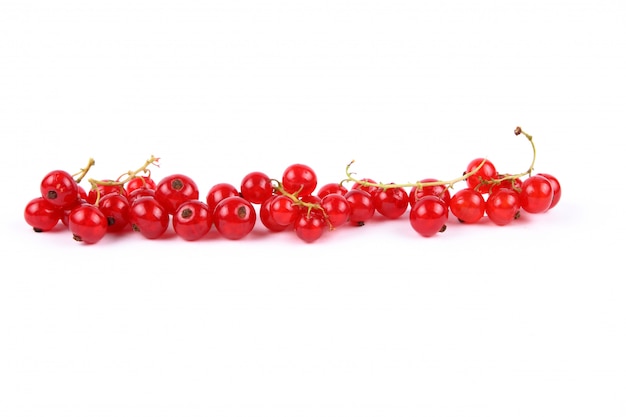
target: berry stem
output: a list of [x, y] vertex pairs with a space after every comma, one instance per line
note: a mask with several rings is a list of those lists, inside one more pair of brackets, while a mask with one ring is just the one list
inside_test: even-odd
[[81, 169], [78, 173], [77, 173], [71, 176], [75, 177], [75, 179], [76, 183], [80, 183], [80, 181], [84, 178], [91, 167], [95, 165], [95, 160], [91, 157], [88, 161], [88, 162], [86, 167]]
[[391, 188], [402, 188], [415, 187], [421, 190], [423, 187], [440, 186], [442, 185], [448, 188], [453, 188], [453, 185], [466, 179], [480, 170], [487, 160], [488, 159], [483, 159], [483, 161], [473, 170], [457, 178], [451, 180], [445, 181], [416, 182], [410, 183], [392, 183], [394, 184], [375, 183], [357, 179], [354, 177], [355, 173], [349, 171], [350, 168], [355, 161], [351, 161], [346, 167], [346, 172], [347, 178], [341, 182], [354, 182], [363, 186], [377, 187], [385, 190]]
[[515, 181], [515, 179], [523, 177], [531, 174], [534, 169], [536, 158], [536, 148], [532, 136], [522, 130], [519, 126], [515, 128], [514, 133], [517, 137], [522, 134], [527, 138], [531, 145], [533, 153], [532, 161], [529, 167], [526, 171], [516, 174], [506, 174], [501, 177], [497, 179], [492, 179], [484, 182], [484, 183], [494, 185], [499, 184], [505, 181]]
[[158, 164], [159, 158], [151, 156], [141, 167], [133, 171], [131, 170], [126, 173], [121, 175], [118, 180], [114, 181], [109, 180], [105, 181], [93, 179], [93, 178], [88, 180], [91, 185], [93, 189], [97, 191], [97, 195], [95, 203], [96, 207], [98, 204], [101, 196], [98, 186], [117, 186], [122, 187], [129, 181], [133, 178], [142, 173], [148, 173], [150, 172], [148, 168], [151, 165], [159, 166]]
[[274, 185], [273, 186], [274, 190], [289, 198], [293, 203], [293, 204], [307, 209], [307, 218], [313, 209], [318, 210], [321, 212], [328, 225], [330, 230], [333, 230], [334, 228], [328, 220], [328, 216], [326, 212], [322, 206], [317, 203], [312, 203], [303, 201], [296, 195], [301, 191], [299, 190], [292, 194], [285, 190], [281, 182], [275, 179], [271, 179], [271, 181]]

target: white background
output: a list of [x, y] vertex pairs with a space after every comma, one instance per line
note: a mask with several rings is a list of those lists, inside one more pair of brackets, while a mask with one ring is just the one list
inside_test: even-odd
[[[5, 1], [0, 2], [0, 135], [2, 272], [0, 280], [0, 416], [31, 416], [626, 416], [626, 286], [623, 269], [623, 182], [625, 99], [625, 9], [620, 1], [332, 1]], [[170, 233], [163, 240], [149, 241], [138, 236], [108, 237], [92, 247], [76, 243], [65, 230], [35, 235], [23, 221], [23, 207], [38, 194], [40, 178], [53, 168], [77, 172], [92, 156], [97, 163], [88, 176], [106, 179], [140, 166], [152, 153], [162, 158], [154, 178], [178, 172], [194, 177], [204, 195], [215, 182], [238, 183], [247, 172], [260, 170], [277, 179], [291, 162], [307, 163], [316, 170], [320, 183], [340, 181], [351, 159], [358, 175], [389, 183], [458, 177], [474, 157], [488, 157], [504, 172], [524, 172], [532, 156], [527, 142], [511, 133], [517, 124], [533, 135], [538, 149], [536, 171], [552, 173], [562, 181], [563, 197], [556, 209], [505, 226], [449, 224], [448, 232], [427, 240], [414, 233], [405, 218], [337, 230], [308, 246], [290, 233], [271, 235], [259, 228], [237, 243], [212, 235], [202, 242], [184, 242]]]

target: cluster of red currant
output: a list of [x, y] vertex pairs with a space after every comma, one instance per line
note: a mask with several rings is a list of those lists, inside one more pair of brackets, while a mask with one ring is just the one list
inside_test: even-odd
[[[138, 232], [148, 239], [160, 238], [171, 225], [176, 234], [186, 241], [197, 241], [207, 235], [213, 226], [221, 236], [234, 241], [243, 238], [251, 232], [257, 222], [257, 212], [261, 222], [271, 232], [291, 230], [305, 242], [314, 242], [326, 231], [346, 225], [362, 226], [377, 213], [384, 218], [397, 219], [409, 211], [410, 226], [421, 235], [428, 237], [444, 231], [450, 212], [462, 223], [475, 223], [486, 217], [497, 225], [506, 225], [519, 216], [522, 210], [528, 213], [542, 213], [554, 207], [561, 198], [561, 188], [557, 179], [549, 174], [532, 174], [536, 153], [532, 137], [517, 127], [514, 134], [524, 134], [532, 145], [533, 159], [529, 169], [519, 174], [500, 174], [490, 160], [483, 158], [472, 159], [462, 177], [447, 181], [428, 179], [409, 184], [379, 183], [367, 178], [358, 179], [349, 171], [352, 162], [346, 168], [346, 178], [340, 182], [326, 184], [318, 188], [317, 175], [311, 167], [303, 164], [293, 164], [285, 169], [280, 182], [261, 172], [251, 172], [243, 178], [239, 187], [226, 183], [215, 184], [208, 192], [204, 200], [200, 200], [199, 188], [194, 180], [183, 174], [168, 175], [157, 182], [152, 178], [149, 166], [158, 164], [158, 158], [152, 157], [138, 170], [127, 172], [116, 180], [88, 180], [91, 186], [88, 192], [79, 184], [95, 161], [90, 160], [87, 167], [72, 175], [62, 170], [55, 170], [44, 176], [40, 187], [41, 195], [28, 202], [24, 211], [25, 220], [37, 233], [52, 230], [60, 221], [67, 227], [76, 241], [95, 244], [108, 233]], [[451, 195], [452, 185], [463, 181], [467, 186]]]

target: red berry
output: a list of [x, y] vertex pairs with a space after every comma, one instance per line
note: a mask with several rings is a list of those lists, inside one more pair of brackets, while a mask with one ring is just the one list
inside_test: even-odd
[[442, 199], [434, 196], [426, 196], [419, 199], [412, 207], [409, 214], [410, 223], [413, 229], [421, 235], [425, 237], [430, 237], [445, 230], [445, 225], [448, 218], [448, 207]]
[[106, 218], [99, 208], [89, 203], [85, 203], [77, 207], [70, 212], [68, 220], [68, 227], [73, 236], [74, 240], [90, 244], [96, 243], [104, 237], [107, 231], [108, 226]]
[[409, 204], [409, 197], [406, 191], [402, 188], [392, 188], [382, 189], [373, 196], [375, 209], [383, 216], [390, 219], [396, 219], [403, 215], [406, 211]]
[[284, 195], [278, 195], [270, 201], [269, 213], [276, 224], [283, 226], [287, 226], [293, 224], [299, 211], [299, 209], [290, 198]]
[[546, 211], [549, 209], [552, 202], [554, 193], [553, 192], [550, 180], [542, 176], [532, 176], [523, 181], [520, 194], [520, 205], [527, 213], [541, 213]]
[[59, 221], [62, 215], [62, 210], [43, 197], [37, 197], [28, 202], [24, 210], [24, 217], [27, 224], [32, 227], [35, 232], [44, 232], [49, 231], [55, 227]]
[[297, 236], [302, 240], [308, 243], [311, 243], [319, 239], [323, 234], [326, 228], [328, 227], [323, 216], [319, 210], [314, 209], [309, 212], [305, 211], [300, 212], [294, 223], [294, 229]]
[[[87, 196], [86, 200], [91, 204], [95, 204], [98, 199], [98, 197], [101, 198], [106, 195], [111, 194], [119, 194], [126, 195], [126, 191], [122, 185], [99, 184], [94, 188], [90, 189]], [[103, 182], [115, 182], [112, 180], [103, 180]]]
[[317, 192], [318, 197], [322, 198], [329, 194], [339, 194], [344, 195], [349, 191], [346, 187], [338, 183], [329, 183], [320, 187]]
[[254, 227], [256, 220], [256, 213], [254, 208], [250, 202], [242, 197], [236, 196], [225, 198], [218, 203], [215, 209], [213, 217], [214, 223], [216, 228], [220, 234], [227, 239], [236, 240], [240, 239], [248, 235]]
[[549, 209], [553, 208], [560, 200], [562, 191], [561, 190], [561, 186], [557, 178], [553, 175], [544, 173], [539, 173], [541, 174], [536, 174], [538, 175], [548, 179], [550, 182], [552, 186], [553, 194], [553, 198], [550, 206]]
[[350, 223], [353, 225], [362, 226], [375, 215], [375, 209], [372, 195], [371, 194], [361, 189], [351, 189], [345, 196], [345, 197], [349, 204], [350, 208]]
[[190, 200], [181, 204], [172, 218], [173, 229], [177, 235], [188, 241], [196, 241], [203, 237], [209, 232], [212, 225], [212, 216], [206, 203], [198, 200]]
[[[415, 204], [416, 201], [426, 196], [433, 196], [437, 197], [441, 199], [448, 205], [450, 201], [450, 193], [449, 188], [445, 185], [428, 185], [426, 186], [412, 187], [409, 193], [409, 202], [411, 206]], [[427, 178], [420, 181], [421, 184], [432, 183], [439, 182], [439, 180], [431, 178]]]
[[254, 204], [260, 204], [272, 196], [274, 191], [270, 177], [261, 172], [251, 172], [244, 177], [241, 183], [241, 196]]
[[219, 183], [212, 186], [208, 192], [206, 197], [206, 201], [210, 212], [213, 213], [218, 203], [222, 200], [228, 197], [236, 196], [240, 196], [240, 193], [234, 185], [227, 183]]
[[327, 220], [334, 229], [347, 223], [350, 218], [351, 210], [348, 200], [342, 194], [329, 194], [322, 198], [321, 205], [322, 208], [326, 214]]
[[108, 229], [109, 232], [119, 232], [124, 230], [128, 226], [129, 222], [130, 203], [127, 198], [123, 195], [115, 193], [110, 193], [101, 198], [98, 206], [107, 219]]
[[149, 176], [138, 176], [131, 179], [127, 182], [125, 186], [126, 194], [130, 194], [132, 192], [137, 189], [144, 188], [155, 190], [156, 188], [156, 184], [154, 180]]
[[293, 164], [286, 168], [283, 174], [282, 183], [284, 190], [291, 194], [296, 194], [300, 197], [306, 196], [312, 194], [317, 185], [317, 176], [313, 169], [306, 165], [302, 164]]
[[165, 233], [168, 228], [170, 220], [169, 215], [161, 204], [153, 197], [139, 197], [131, 204], [130, 213], [130, 222], [134, 231], [141, 233], [145, 237], [149, 239], [155, 239], [160, 237]]
[[485, 207], [485, 201], [483, 195], [473, 188], [466, 188], [457, 192], [451, 197], [449, 206], [450, 210], [461, 222], [470, 224], [478, 222], [484, 217]]
[[42, 180], [40, 187], [41, 196], [55, 206], [65, 209], [70, 207], [75, 204], [79, 197], [79, 192], [78, 185], [72, 176], [65, 171], [59, 170], [55, 170], [48, 173]]
[[489, 219], [496, 224], [502, 226], [508, 224], [519, 216], [520, 202], [520, 194], [513, 190], [504, 188], [499, 190], [495, 193], [490, 194], [486, 202], [485, 211]]
[[197, 184], [188, 176], [181, 174], [173, 174], [163, 178], [157, 183], [157, 187], [155, 191], [155, 197], [159, 203], [163, 206], [168, 214], [174, 214], [179, 206], [186, 201], [199, 199], [199, 192]]
[[484, 163], [474, 174], [469, 176], [466, 180], [467, 186], [469, 188], [475, 188], [483, 194], [488, 193], [491, 185], [488, 183], [483, 183], [484, 181], [488, 181], [498, 177], [498, 174], [494, 165], [492, 162], [483, 158], [476, 158], [469, 163], [466, 170], [466, 174], [475, 170], [484, 161]]
[[377, 184], [375, 183], [377, 182], [370, 178], [362, 178], [359, 182], [355, 182], [352, 187], [351, 189], [354, 190], [358, 189], [366, 192], [373, 196], [378, 192], [381, 190], [378, 186], [368, 185], [361, 184], [364, 183]]
[[[273, 208], [272, 208], [274, 203], [277, 198], [284, 197], [277, 195], [272, 197], [271, 197], [262, 203], [259, 212], [259, 217], [263, 225], [269, 230], [273, 232], [278, 232], [283, 231], [287, 229], [291, 226], [291, 223], [287, 224], [279, 224], [274, 217]], [[294, 218], [297, 213], [294, 209]]]

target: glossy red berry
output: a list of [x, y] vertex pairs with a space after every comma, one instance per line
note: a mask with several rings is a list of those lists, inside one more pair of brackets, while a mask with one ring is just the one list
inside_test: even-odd
[[283, 174], [282, 183], [284, 190], [291, 194], [297, 194], [298, 198], [312, 194], [317, 185], [317, 176], [312, 168], [304, 164], [293, 164], [286, 168]]
[[319, 239], [323, 234], [326, 228], [328, 227], [322, 214], [317, 210], [312, 210], [308, 212], [303, 210], [299, 214], [294, 223], [294, 229], [297, 236], [302, 240], [308, 243], [311, 243]]
[[485, 161], [481, 167], [473, 174], [466, 179], [467, 188], [475, 188], [483, 194], [488, 193], [491, 186], [487, 181], [497, 178], [498, 176], [497, 170], [492, 162], [484, 158], [476, 158], [469, 163], [465, 173], [469, 173], [477, 169], [483, 161]]
[[58, 207], [49, 202], [48, 200], [42, 197], [36, 197], [28, 202], [24, 210], [24, 217], [27, 224], [32, 227], [35, 232], [44, 232], [52, 230], [57, 224], [61, 218], [63, 211]]
[[409, 197], [406, 191], [402, 188], [391, 188], [383, 189], [381, 188], [373, 197], [375, 209], [383, 216], [390, 219], [395, 219], [401, 217], [406, 211], [409, 204]]
[[242, 197], [237, 196], [228, 197], [220, 201], [217, 205], [214, 212], [213, 218], [215, 226], [218, 232], [224, 237], [231, 240], [238, 240], [248, 235], [254, 227], [256, 220], [256, 213], [254, 208], [250, 202]]
[[[409, 202], [411, 206], [415, 204], [416, 201], [426, 196], [433, 196], [437, 197], [441, 199], [447, 204], [449, 204], [451, 196], [449, 189], [446, 185], [424, 185], [426, 186], [412, 187], [409, 193]], [[439, 180], [432, 178], [427, 178], [420, 181], [420, 184], [424, 184], [440, 182]]]
[[276, 224], [283, 226], [288, 226], [293, 224], [299, 211], [299, 209], [294, 203], [292, 199], [284, 195], [278, 195], [270, 201], [269, 213]]
[[40, 187], [41, 196], [56, 207], [65, 209], [74, 206], [79, 197], [79, 192], [78, 185], [72, 176], [64, 170], [54, 170], [45, 175], [41, 182]]
[[156, 182], [149, 176], [136, 176], [128, 181], [125, 186], [126, 194], [130, 194], [132, 192], [137, 189], [144, 188], [155, 190], [156, 188]]
[[228, 197], [240, 196], [239, 190], [233, 185], [229, 183], [219, 183], [212, 186], [209, 190], [206, 197], [206, 201], [210, 212], [213, 213], [218, 203], [222, 200]]
[[364, 225], [366, 221], [370, 220], [375, 215], [375, 208], [372, 195], [369, 193], [361, 189], [351, 189], [345, 196], [345, 197], [349, 204], [350, 208], [350, 218], [349, 222], [353, 225], [360, 226]]
[[186, 201], [199, 199], [199, 192], [198, 187], [194, 180], [187, 176], [182, 174], [173, 174], [163, 178], [157, 183], [157, 187], [155, 191], [155, 197], [159, 203], [163, 206], [168, 214], [174, 214], [179, 206]]
[[520, 193], [520, 205], [527, 213], [543, 213], [549, 209], [554, 195], [551, 183], [548, 179], [542, 176], [531, 176], [523, 181]]
[[486, 202], [485, 211], [489, 219], [494, 223], [501, 226], [507, 225], [519, 216], [520, 204], [520, 194], [513, 190], [504, 188], [497, 191], [497, 192], [490, 194]]
[[68, 220], [68, 227], [73, 236], [74, 240], [90, 244], [96, 243], [104, 237], [107, 231], [108, 226], [106, 218], [99, 208], [89, 203], [85, 203], [77, 207], [70, 212]]
[[448, 218], [448, 207], [442, 199], [434, 196], [425, 196], [416, 201], [416, 202], [410, 210], [409, 217], [412, 228], [421, 235], [425, 237], [429, 237], [433, 236], [439, 232], [443, 232]]
[[[99, 198], [109, 194], [117, 194], [126, 195], [126, 192], [123, 186], [115, 184], [114, 185], [108, 184], [98, 184], [95, 188], [91, 188], [88, 193], [86, 200], [91, 204], [96, 204]], [[115, 182], [112, 180], [104, 180], [101, 182]]]
[[460, 222], [469, 224], [476, 223], [484, 217], [485, 207], [485, 201], [483, 195], [473, 188], [465, 188], [457, 192], [451, 197], [449, 205], [450, 210], [452, 213]]
[[212, 216], [206, 203], [198, 200], [189, 200], [180, 205], [172, 218], [172, 222], [173, 228], [176, 234], [185, 240], [190, 241], [195, 241], [200, 239], [205, 236], [209, 232], [212, 225]]
[[[276, 199], [283, 196], [276, 195], [276, 196], [271, 197], [262, 203], [259, 210], [259, 217], [263, 225], [269, 230], [273, 232], [278, 232], [286, 230], [290, 227], [292, 222], [288, 224], [279, 224], [274, 217], [273, 209], [272, 208], [274, 203]], [[294, 209], [294, 218], [297, 213]]]
[[342, 194], [328, 194], [323, 197], [320, 204], [326, 215], [327, 220], [333, 228], [336, 228], [346, 224], [350, 220], [351, 210], [350, 205], [347, 199]]
[[349, 191], [346, 187], [338, 183], [327, 183], [319, 188], [317, 192], [318, 197], [322, 198], [329, 194], [339, 194], [344, 195]]
[[553, 198], [549, 208], [550, 209], [554, 207], [560, 201], [562, 192], [560, 183], [556, 177], [550, 174], [544, 173], [540, 173], [535, 175], [541, 176], [549, 180], [551, 184], [553, 192]]
[[378, 186], [368, 185], [362, 184], [364, 183], [375, 184], [377, 182], [370, 178], [362, 178], [359, 182], [355, 182], [352, 186], [351, 190], [361, 190], [366, 192], [373, 196], [378, 192], [381, 190]]
[[274, 190], [270, 178], [265, 173], [259, 172], [251, 172], [244, 177], [241, 183], [240, 191], [242, 197], [254, 204], [260, 204], [273, 195]]
[[130, 204], [128, 200], [124, 195], [117, 193], [110, 193], [101, 198], [98, 206], [107, 219], [108, 229], [109, 232], [120, 232], [127, 228], [129, 224], [130, 210]]
[[129, 219], [133, 230], [140, 233], [145, 237], [149, 239], [155, 239], [160, 237], [167, 231], [170, 222], [170, 218], [164, 207], [153, 197], [138, 197], [131, 205]]

